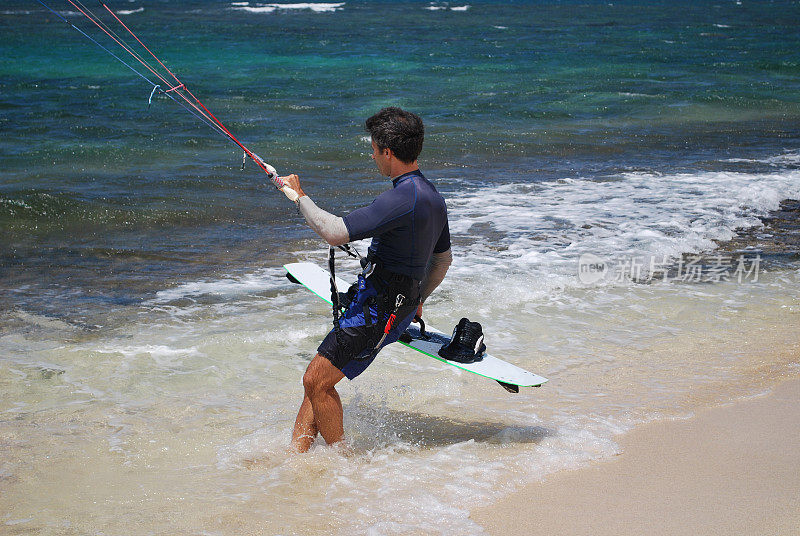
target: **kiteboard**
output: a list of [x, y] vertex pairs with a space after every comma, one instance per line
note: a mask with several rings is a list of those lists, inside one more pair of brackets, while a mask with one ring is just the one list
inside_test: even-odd
[[[445, 359], [438, 354], [439, 349], [450, 342], [450, 337], [441, 331], [414, 321], [401, 337], [399, 342], [409, 348], [447, 364], [468, 372], [494, 380], [510, 392], [517, 393], [520, 387], [541, 386], [547, 379], [488, 354], [484, 354], [482, 360], [472, 363], [462, 363]], [[290, 279], [301, 284], [330, 305], [330, 274], [314, 263], [302, 262], [283, 265]], [[346, 289], [351, 285], [337, 276], [336, 281], [337, 286], [341, 291]]]

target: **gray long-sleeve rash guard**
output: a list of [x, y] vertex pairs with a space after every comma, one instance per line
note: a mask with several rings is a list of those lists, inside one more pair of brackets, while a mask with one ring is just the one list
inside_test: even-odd
[[348, 231], [344, 223], [343, 218], [336, 216], [321, 209], [307, 196], [299, 197], [297, 205], [299, 209], [312, 229], [332, 246], [337, 246], [342, 245], [350, 241]]

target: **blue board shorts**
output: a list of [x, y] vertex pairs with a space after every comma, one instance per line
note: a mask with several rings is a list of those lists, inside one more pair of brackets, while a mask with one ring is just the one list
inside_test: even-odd
[[[344, 344], [340, 345], [333, 328], [326, 336], [316, 351], [325, 357], [350, 380], [361, 374], [374, 360], [378, 352], [373, 350], [383, 332], [386, 322], [385, 316], [379, 321], [376, 307], [370, 304], [369, 309], [373, 322], [371, 327], [366, 326], [364, 302], [377, 294], [372, 282], [367, 279], [363, 288], [358, 291], [340, 319], [341, 335]], [[413, 320], [418, 304], [418, 299], [399, 309], [397, 317], [401, 319], [386, 336], [378, 351], [387, 345], [397, 341]]]

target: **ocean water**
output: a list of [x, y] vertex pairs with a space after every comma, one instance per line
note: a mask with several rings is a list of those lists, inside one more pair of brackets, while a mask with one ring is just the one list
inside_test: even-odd
[[[163, 96], [146, 106], [151, 87], [37, 3], [11, 0], [0, 7], [0, 479], [0, 534], [483, 534], [468, 511], [556, 471], [618, 454], [615, 435], [649, 419], [685, 417], [704, 405], [762, 393], [778, 379], [797, 374], [800, 279], [800, 2], [369, 2], [313, 3], [124, 1], [109, 4], [241, 140], [282, 172], [300, 173], [306, 191], [321, 206], [340, 215], [367, 203], [390, 184], [375, 171], [362, 121], [382, 106], [399, 105], [420, 113], [427, 127], [421, 166], [447, 199], [455, 260], [446, 280], [426, 305], [427, 322], [447, 332], [464, 314], [483, 323], [490, 352], [551, 379], [542, 387], [511, 395], [492, 382], [392, 346], [357, 381], [341, 383], [348, 451], [317, 445], [307, 456], [289, 456], [285, 450], [302, 393], [301, 374], [330, 325], [328, 306], [284, 278], [281, 264], [303, 260], [324, 262], [325, 246], [252, 163], [242, 172], [239, 150]], [[49, 3], [73, 24], [102, 40], [68, 2]], [[355, 264], [343, 259], [340, 272], [355, 272]]]

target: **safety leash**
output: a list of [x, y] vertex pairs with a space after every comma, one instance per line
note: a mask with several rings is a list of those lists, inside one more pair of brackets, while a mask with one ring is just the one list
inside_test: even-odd
[[378, 342], [374, 347], [370, 355], [376, 355], [391, 330], [393, 329], [397, 313], [404, 303], [405, 301], [405, 296], [399, 293], [396, 298], [394, 309], [390, 315], [384, 328], [382, 336]]
[[335, 270], [335, 247], [331, 246], [330, 245], [328, 253], [328, 266], [330, 278], [331, 299], [332, 305], [334, 331], [338, 347], [343, 348], [345, 343], [340, 324], [340, 318], [341, 308], [338, 290], [337, 288]]

